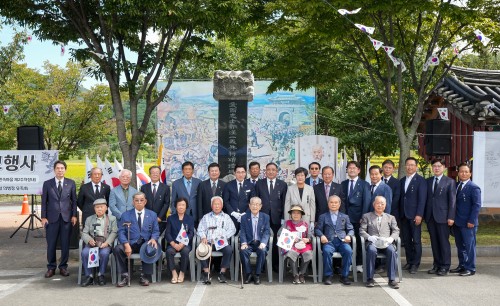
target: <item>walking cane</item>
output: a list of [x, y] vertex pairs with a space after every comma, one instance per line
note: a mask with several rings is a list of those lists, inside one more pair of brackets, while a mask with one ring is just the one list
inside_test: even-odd
[[[127, 286], [130, 287], [131, 269], [131, 261], [130, 256], [127, 256], [128, 275], [128, 279]], [[124, 222], [123, 225], [126, 226], [127, 226], [127, 240], [130, 244], [130, 230], [131, 222]]]
[[210, 255], [208, 269], [208, 274], [206, 284], [209, 285], [211, 284], [210, 274], [211, 272], [211, 268], [212, 252], [212, 243], [209, 243], [210, 249]]

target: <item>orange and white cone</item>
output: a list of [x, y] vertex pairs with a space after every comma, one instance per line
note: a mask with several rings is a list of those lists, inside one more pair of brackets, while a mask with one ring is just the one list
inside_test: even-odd
[[30, 214], [29, 209], [28, 195], [26, 194], [25, 194], [23, 199], [22, 206], [22, 210], [21, 215], [28, 215]]

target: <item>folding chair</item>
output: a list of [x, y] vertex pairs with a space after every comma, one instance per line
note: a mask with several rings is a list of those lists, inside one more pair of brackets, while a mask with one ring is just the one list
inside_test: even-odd
[[[112, 281], [112, 284], [116, 284], [116, 267], [115, 258], [112, 252], [111, 251], [109, 257], [110, 269], [110, 273]], [[81, 255], [83, 248], [83, 241], [84, 240], [80, 239], [79, 244], [79, 264], [78, 279], [77, 281], [78, 285], [81, 285], [81, 279], [83, 268], [83, 264], [82, 260]]]
[[[317, 248], [318, 252], [318, 276], [319, 282], [322, 282], [323, 276], [323, 257], [321, 244], [320, 237], [316, 237]], [[353, 278], [354, 282], [357, 282], [357, 277], [356, 264], [355, 266], [356, 260], [356, 238], [353, 234], [353, 236], [351, 236], [352, 241], [351, 242], [351, 247], [353, 252], [352, 255], [352, 263], [351, 263]], [[332, 258], [342, 258], [341, 254], [338, 252], [334, 252]]]
[[[399, 279], [399, 282], [402, 282], [402, 277], [403, 275], [401, 265], [401, 241], [399, 237], [392, 244], [396, 243], [397, 267]], [[362, 236], [361, 239], [362, 254], [363, 272], [363, 282], [367, 282], [366, 267], [366, 257], [365, 240]], [[386, 258], [385, 254], [380, 252], [377, 253], [377, 258]]]

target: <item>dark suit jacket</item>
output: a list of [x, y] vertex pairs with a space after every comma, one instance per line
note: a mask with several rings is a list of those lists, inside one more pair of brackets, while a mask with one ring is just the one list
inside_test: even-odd
[[[198, 218], [197, 222], [199, 222], [204, 215], [212, 211], [211, 206], [211, 198], [213, 197], [212, 192], [212, 185], [211, 187], [212, 181], [209, 179], [203, 181], [198, 185], [197, 198], [197, 206], [198, 212], [197, 214]], [[223, 197], [223, 192], [226, 182], [219, 179], [217, 182], [217, 186], [215, 196]], [[226, 207], [226, 202], [224, 199], [224, 207]]]
[[80, 189], [78, 194], [77, 203], [78, 208], [82, 211], [82, 221], [85, 222], [87, 218], [95, 213], [93, 206], [94, 201], [99, 198], [104, 198], [109, 206], [110, 187], [106, 184], [102, 183], [100, 188], [99, 193], [96, 197], [94, 184], [91, 180], [91, 182], [81, 185]]
[[[314, 187], [315, 186], [311, 185], [311, 178], [310, 176], [306, 178], [305, 183], [306, 184]], [[322, 179], [318, 177], [319, 181], [318, 180], [318, 184], [322, 183], [323, 181]]]
[[[369, 212], [370, 212], [374, 211], [373, 204], [374, 200], [376, 196], [383, 196], [386, 200], [386, 207], [384, 211], [384, 212], [389, 214], [391, 212], [392, 202], [392, 189], [386, 184], [382, 181], [381, 181], [379, 185], [375, 190], [373, 194], [371, 195], [370, 206]], [[371, 189], [371, 184], [370, 187]]]
[[72, 217], [77, 217], [77, 205], [76, 186], [74, 181], [65, 177], [62, 186], [62, 191], [60, 196], [55, 181], [55, 177], [44, 182], [42, 190], [41, 218], [47, 218], [49, 223], [54, 223], [58, 221], [60, 214], [65, 222], [70, 222]]
[[[316, 210], [315, 221], [317, 222], [319, 220], [319, 216], [329, 211], [328, 204], [328, 200], [325, 193], [325, 186], [324, 182], [322, 182], [313, 187], [315, 196]], [[345, 206], [346, 206], [345, 202], [346, 200], [345, 195], [341, 187], [341, 185], [332, 181], [330, 184], [330, 189], [329, 196], [334, 195], [338, 195], [341, 199], [341, 204], [340, 211], [345, 213]]]
[[[132, 244], [136, 243], [141, 236], [143, 238], [145, 243], [151, 239], [155, 239], [158, 243], [159, 235], [160, 235], [158, 222], [156, 213], [152, 211], [145, 208], [142, 210], [145, 212], [144, 219], [142, 223], [142, 228], [140, 231], [138, 224], [137, 219], [134, 208], [127, 211], [122, 214], [118, 229], [118, 239], [121, 244], [128, 242]], [[130, 240], [128, 240], [127, 235], [127, 226], [122, 225], [126, 222], [131, 222], [130, 231]]]
[[439, 181], [437, 188], [434, 193], [432, 187], [434, 183], [435, 177], [433, 176], [427, 179], [427, 200], [425, 210], [425, 220], [428, 224], [433, 217], [436, 223], [447, 223], [447, 219], [454, 220], [456, 211], [456, 189], [455, 180], [443, 175]]
[[238, 184], [237, 180], [232, 180], [225, 185], [223, 193], [224, 205], [224, 211], [229, 215], [235, 211], [239, 213], [243, 213], [247, 211], [249, 207], [248, 205], [251, 198], [255, 196], [255, 191], [254, 187], [252, 183], [245, 180], [243, 182], [243, 192], [238, 193]]
[[172, 241], [179, 243], [176, 239], [183, 223], [188, 236], [190, 243], [186, 246], [190, 248], [194, 234], [194, 219], [190, 216], [185, 214], [182, 221], [179, 220], [179, 216], [177, 214], [173, 214], [168, 217], [165, 235], [166, 246], [168, 247]]
[[392, 192], [392, 197], [391, 210], [390, 214], [396, 217], [397, 220], [400, 217], [394, 214], [399, 211], [399, 205], [401, 192], [400, 185], [400, 181], [394, 177], [392, 176], [391, 176], [386, 184], [391, 188]]
[[354, 235], [354, 229], [352, 225], [348, 216], [344, 214], [339, 211], [337, 217], [336, 225], [333, 224], [331, 218], [330, 211], [329, 211], [320, 215], [319, 220], [315, 228], [315, 235], [318, 237], [325, 235], [329, 242], [333, 240], [336, 235], [340, 239], [344, 239], [347, 235], [352, 236]]
[[[257, 235], [259, 239], [260, 243], [264, 243], [267, 247], [269, 245], [270, 231], [270, 219], [269, 215], [265, 214], [266, 213], [259, 212], [259, 220], [257, 224]], [[240, 236], [240, 242], [241, 244], [245, 243], [249, 243], [254, 240], [253, 237], [252, 216], [251, 211], [248, 210], [245, 215], [241, 217]]]
[[182, 177], [173, 182], [172, 187], [171, 212], [171, 213], [175, 213], [175, 203], [178, 198], [181, 197], [188, 199], [188, 206], [185, 214], [191, 215], [195, 221], [202, 218], [203, 216], [198, 217], [197, 198], [197, 192], [198, 186], [201, 182], [201, 180], [197, 178], [193, 177], [191, 179], [192, 183], [191, 184], [191, 192], [189, 195], [184, 184], [184, 177]]
[[152, 182], [141, 186], [140, 190], [146, 195], [147, 202], [145, 208], [154, 211], [161, 220], [166, 220], [166, 216], [168, 209], [170, 206], [170, 188], [165, 184], [158, 182], [157, 185], [157, 191], [155, 196], [153, 199], [152, 186]]
[[287, 191], [288, 186], [284, 181], [277, 179], [273, 180], [275, 181], [272, 194], [269, 194], [269, 191], [267, 183], [267, 179], [262, 179], [257, 182], [255, 189], [256, 196], [260, 197], [262, 201], [262, 205], [261, 212], [268, 214], [271, 218], [271, 223], [274, 225], [280, 225], [281, 221], [284, 217], [284, 209], [285, 199]]
[[[254, 187], [253, 181], [252, 183], [252, 178], [248, 178], [244, 180], [246, 181], [244, 182], [248, 182], [251, 183]], [[256, 183], [255, 184], [260, 180], [263, 180], [261, 179], [257, 179]]]
[[468, 222], [477, 226], [478, 224], [478, 218], [479, 212], [481, 208], [481, 191], [479, 187], [474, 182], [470, 181], [465, 185], [463, 186], [461, 191], [456, 195], [456, 208], [455, 225], [461, 227], [466, 227]]
[[400, 212], [397, 214], [402, 218], [404, 217], [410, 220], [414, 220], [415, 216], [419, 216], [424, 217], [424, 213], [427, 199], [427, 183], [423, 177], [416, 173], [413, 177], [406, 191], [404, 187], [405, 186], [406, 176], [401, 179], [400, 184], [401, 193], [400, 204]]
[[370, 188], [370, 184], [358, 177], [356, 184], [351, 195], [349, 195], [348, 190], [350, 182], [350, 179], [344, 180], [341, 184], [343, 192], [346, 196], [346, 208], [345, 210], [349, 217], [352, 223], [359, 223], [361, 219], [362, 215], [368, 212], [371, 204], [370, 203], [371, 197]]

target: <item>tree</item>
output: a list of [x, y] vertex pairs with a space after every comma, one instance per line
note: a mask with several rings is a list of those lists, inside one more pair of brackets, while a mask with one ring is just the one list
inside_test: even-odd
[[[111, 106], [108, 88], [102, 85], [94, 87], [90, 90], [85, 90], [80, 86], [84, 78], [80, 65], [70, 62], [69, 61], [65, 69], [45, 62], [43, 74], [33, 69], [27, 68], [25, 64], [14, 64], [12, 76], [5, 85], [4, 98], [8, 99], [13, 106], [8, 115], [1, 119], [10, 139], [16, 139], [16, 126], [29, 125], [41, 125], [44, 129], [44, 144], [47, 149], [59, 149], [61, 158], [67, 158], [79, 148], [93, 146], [101, 142], [114, 130], [110, 124], [112, 115]], [[60, 104], [61, 116], [57, 115], [51, 107], [56, 104]], [[99, 112], [99, 105], [104, 105], [103, 109]], [[12, 145], [4, 149], [11, 149]]]
[[[376, 96], [389, 113], [397, 134], [400, 153], [401, 166], [409, 155], [423, 111], [424, 102], [446, 73], [457, 57], [452, 51], [451, 44], [458, 41], [462, 52], [466, 50], [480, 50], [484, 48], [472, 32], [478, 27], [487, 35], [494, 39], [499, 27], [496, 21], [498, 9], [495, 1], [468, 1], [467, 7], [458, 7], [445, 0], [414, 1], [410, 0], [376, 1], [329, 1], [277, 0], [268, 4], [267, 9], [275, 14], [276, 18], [262, 29], [263, 35], [271, 34], [280, 38], [274, 48], [281, 51], [278, 58], [274, 58], [267, 68], [267, 75], [276, 75], [276, 80], [270, 89], [287, 88], [296, 81], [299, 88], [329, 86], [342, 75], [353, 73], [352, 62], [361, 63], [368, 74]], [[406, 72], [402, 71], [402, 65], [394, 66], [393, 61], [383, 49], [376, 51], [367, 35], [357, 28], [354, 23], [375, 27], [373, 38], [383, 42], [385, 46], [396, 47], [392, 55], [400, 59], [406, 66]], [[444, 65], [430, 66], [427, 71], [423, 71], [424, 64], [434, 53]], [[335, 11], [341, 8], [352, 9], [362, 7], [361, 11], [355, 15], [342, 16]], [[404, 168], [400, 167], [399, 176], [403, 176]]]
[[397, 137], [392, 126], [392, 122], [387, 111], [381, 104], [375, 95], [368, 76], [360, 70], [358, 75], [345, 76], [329, 89], [321, 89], [317, 91], [318, 117], [319, 125], [318, 134], [331, 135], [339, 138], [339, 147], [345, 146], [356, 150], [359, 162], [362, 166], [360, 177], [365, 177], [366, 162], [372, 155], [380, 155], [385, 156], [393, 154], [397, 147]]
[[[95, 76], [104, 78], [108, 83], [116, 118], [117, 134], [126, 167], [135, 172], [135, 161], [153, 111], [159, 103], [163, 101], [170, 88], [180, 60], [187, 54], [186, 50], [199, 49], [208, 43], [210, 38], [238, 31], [242, 24], [260, 19], [261, 1], [233, 0], [192, 0], [188, 1], [146, 0], [110, 0], [106, 1], [90, 0], [58, 1], [22, 0], [5, 2], [0, 10], [2, 15], [32, 29], [34, 34], [41, 38], [65, 43], [71, 41], [81, 44], [83, 49], [73, 50], [74, 56], [80, 60], [92, 58], [98, 64]], [[129, 105], [131, 114], [129, 123], [125, 118], [121, 88], [126, 92], [126, 101]], [[167, 80], [167, 86], [159, 92], [156, 91], [156, 83], [163, 75]], [[142, 98], [146, 104], [142, 120], [138, 119], [138, 103]]]

